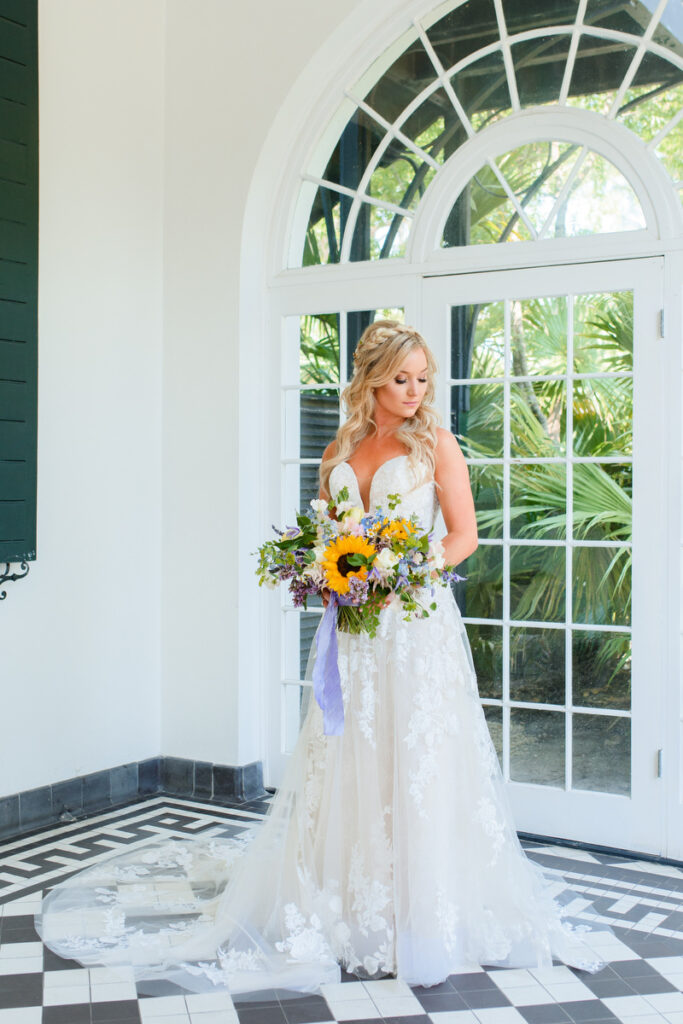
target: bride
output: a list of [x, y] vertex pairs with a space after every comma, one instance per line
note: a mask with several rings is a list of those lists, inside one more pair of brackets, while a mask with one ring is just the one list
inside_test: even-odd
[[[81, 872], [49, 893], [37, 922], [44, 941], [61, 956], [89, 965], [133, 964], [138, 980], [170, 979], [191, 992], [222, 985], [235, 994], [272, 988], [309, 992], [340, 978], [340, 966], [365, 978], [390, 974], [412, 985], [432, 985], [474, 965], [546, 967], [556, 959], [592, 972], [603, 966], [582, 936], [590, 927], [569, 920], [554, 897], [552, 882], [527, 858], [517, 838], [498, 763], [480, 703], [467, 635], [450, 588], [434, 586], [436, 606], [428, 618], [405, 622], [399, 600], [383, 608], [376, 638], [337, 631], [338, 655], [344, 711], [342, 735], [324, 735], [322, 709], [310, 700], [290, 763], [263, 825], [247, 839], [154, 842]], [[400, 496], [399, 515], [414, 515], [431, 531], [439, 506], [447, 529], [443, 542], [445, 563], [458, 565], [477, 548], [476, 522], [466, 463], [455, 437], [438, 426], [433, 403], [435, 363], [425, 341], [415, 329], [382, 319], [368, 327], [357, 346], [353, 378], [342, 395], [349, 415], [322, 457], [320, 497], [334, 497], [346, 486], [351, 502], [369, 512]]]

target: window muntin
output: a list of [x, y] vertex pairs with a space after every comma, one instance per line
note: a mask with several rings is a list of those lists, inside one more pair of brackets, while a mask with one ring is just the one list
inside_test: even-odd
[[[350, 91], [357, 106], [329, 158], [322, 178], [306, 173], [300, 202], [310, 210], [305, 241], [293, 258], [304, 265], [405, 257], [416, 207], [438, 168], [469, 138], [517, 109], [553, 104], [587, 108], [609, 119], [617, 119], [649, 145], [679, 188], [683, 189], [683, 119], [683, 50], [680, 14], [671, 2], [657, 22], [647, 3], [639, 1], [616, 8], [605, 0], [590, 0], [579, 24], [579, 3], [535, 0], [531, 5], [509, 0], [501, 5], [506, 24], [499, 23], [493, 0], [469, 0], [455, 5], [430, 25], [427, 18], [404, 41], [404, 49], [387, 64], [379, 61], [374, 84], [368, 72], [358, 92]], [[535, 234], [521, 220], [515, 237], [530, 240]], [[623, 188], [614, 176], [605, 182], [615, 189], [615, 202], [623, 197]], [[312, 201], [308, 194], [312, 183], [318, 188]]]

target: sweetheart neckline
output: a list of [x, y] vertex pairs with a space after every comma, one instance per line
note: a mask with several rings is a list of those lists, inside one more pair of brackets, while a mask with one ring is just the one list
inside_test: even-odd
[[365, 508], [360, 490], [360, 485], [358, 477], [355, 470], [348, 460], [343, 460], [339, 465], [346, 465], [352, 473], [355, 479], [358, 496], [365, 515], [370, 514], [372, 507], [372, 490], [376, 477], [383, 468], [390, 463], [403, 458], [408, 458], [407, 453], [403, 453], [386, 460], [377, 467], [370, 480], [370, 485], [368, 495], [368, 500], [370, 505], [370, 509]]

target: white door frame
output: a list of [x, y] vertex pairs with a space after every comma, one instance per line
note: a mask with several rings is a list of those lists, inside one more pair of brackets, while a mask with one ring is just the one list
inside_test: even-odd
[[[421, 325], [444, 369], [449, 366], [450, 306], [501, 299], [632, 288], [635, 294], [634, 325], [634, 514], [633, 617], [634, 627], [632, 721], [632, 797], [581, 791], [567, 791], [548, 786], [514, 782], [507, 783], [519, 830], [653, 854], [665, 854], [665, 788], [658, 774], [658, 751], [664, 749], [666, 718], [663, 711], [671, 699], [667, 663], [671, 630], [677, 628], [662, 586], [670, 566], [666, 538], [671, 536], [669, 520], [675, 508], [673, 492], [661, 503], [661, 489], [671, 490], [667, 469], [678, 456], [676, 441], [667, 430], [665, 393], [672, 374], [672, 345], [658, 336], [659, 314], [663, 306], [663, 258], [613, 261], [559, 267], [545, 266], [529, 270], [513, 270], [424, 278]], [[442, 371], [438, 396], [445, 419], [449, 412], [449, 377]]]

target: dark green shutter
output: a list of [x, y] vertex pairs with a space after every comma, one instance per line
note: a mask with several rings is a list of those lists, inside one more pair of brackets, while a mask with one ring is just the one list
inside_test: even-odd
[[0, 0], [0, 563], [36, 558], [37, 334], [38, 238], [38, 111], [37, 0]]

